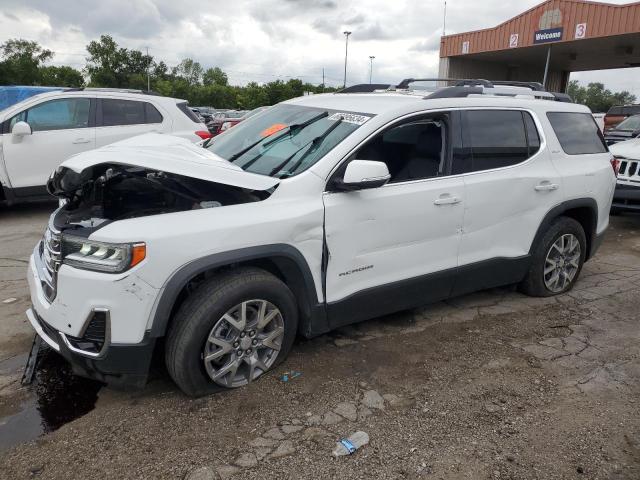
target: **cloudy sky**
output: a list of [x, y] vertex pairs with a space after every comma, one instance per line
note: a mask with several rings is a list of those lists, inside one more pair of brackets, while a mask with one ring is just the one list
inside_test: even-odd
[[[121, 46], [143, 50], [148, 46], [150, 54], [172, 66], [185, 57], [192, 57], [206, 67], [219, 66], [227, 72], [232, 83], [259, 82], [296, 77], [315, 83], [321, 82], [324, 67], [327, 85], [342, 84], [344, 53], [344, 30], [353, 31], [349, 44], [348, 83], [367, 82], [369, 77], [369, 55], [375, 55], [373, 75], [374, 82], [395, 82], [409, 76], [433, 76], [437, 75], [439, 40], [442, 33], [444, 0], [163, 0], [101, 0], [93, 2], [74, 0], [0, 0], [0, 42], [17, 37], [38, 41], [56, 54], [53, 63], [83, 68], [87, 42], [104, 34], [111, 34]], [[494, 26], [540, 2], [536, 0], [509, 2], [502, 0], [447, 0], [446, 32], [452, 33]], [[613, 71], [580, 73], [572, 76], [582, 81], [604, 81], [609, 88], [630, 90], [640, 97], [640, 68], [622, 72]], [[612, 0], [612, 3], [627, 3], [623, 0]]]

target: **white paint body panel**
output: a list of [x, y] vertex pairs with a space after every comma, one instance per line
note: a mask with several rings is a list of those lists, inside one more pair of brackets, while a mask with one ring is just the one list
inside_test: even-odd
[[[327, 273], [327, 302], [334, 302], [365, 289], [456, 267], [463, 215], [464, 195], [464, 184], [461, 178], [443, 178], [385, 185], [381, 188], [343, 193], [325, 193], [324, 200], [326, 210], [325, 221], [327, 244], [330, 254]], [[447, 195], [457, 197], [460, 202], [455, 204], [435, 205], [434, 201]]]

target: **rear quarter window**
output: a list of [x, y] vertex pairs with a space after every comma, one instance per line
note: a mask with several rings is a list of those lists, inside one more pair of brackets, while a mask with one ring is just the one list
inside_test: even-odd
[[176, 104], [176, 105], [181, 112], [185, 115], [192, 121], [195, 123], [201, 123], [201, 122], [195, 113], [188, 107], [188, 103], [186, 102], [181, 102]]
[[547, 116], [564, 152], [569, 155], [595, 154], [604, 153], [608, 151], [601, 132], [591, 114], [587, 113], [561, 112], [548, 112]]

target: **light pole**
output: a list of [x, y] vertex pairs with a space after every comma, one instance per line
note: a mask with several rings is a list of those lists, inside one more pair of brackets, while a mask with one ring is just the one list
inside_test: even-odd
[[343, 32], [346, 38], [345, 49], [345, 54], [344, 75], [344, 79], [343, 88], [346, 88], [347, 68], [347, 64], [348, 46], [348, 39], [352, 32], [350, 31], [345, 31]]
[[369, 82], [371, 85], [372, 81], [372, 77], [373, 61], [375, 58], [375, 56], [369, 56], [370, 60], [370, 80]]

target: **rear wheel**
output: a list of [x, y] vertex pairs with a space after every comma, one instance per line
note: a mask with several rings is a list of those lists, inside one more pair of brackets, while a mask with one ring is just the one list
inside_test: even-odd
[[552, 223], [535, 248], [532, 257], [532, 264], [528, 273], [521, 285], [521, 290], [525, 293], [532, 296], [550, 296], [560, 294], [568, 291], [574, 286], [583, 265], [586, 254], [586, 237], [582, 226], [574, 219], [567, 217], [560, 217]]
[[253, 381], [285, 359], [292, 345], [297, 328], [297, 309], [294, 296], [284, 283], [266, 271], [255, 268], [241, 268], [212, 278], [199, 287], [185, 302], [179, 310], [168, 333], [165, 355], [166, 364], [170, 375], [183, 392], [191, 396], [200, 396], [226, 388], [241, 387]]

